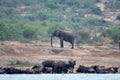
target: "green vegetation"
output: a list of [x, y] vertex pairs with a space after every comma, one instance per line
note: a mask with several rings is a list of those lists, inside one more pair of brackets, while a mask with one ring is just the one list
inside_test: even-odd
[[77, 45], [79, 45], [79, 43], [88, 43], [90, 40], [90, 34], [86, 31], [81, 31], [83, 30], [77, 32], [78, 35], [77, 36]]
[[[83, 39], [85, 38], [82, 36], [86, 36], [87, 37], [85, 41], [83, 40], [77, 42], [80, 43], [86, 43], [90, 42], [89, 39], [91, 36], [91, 34], [93, 35], [92, 37], [95, 36], [96, 33], [101, 33], [101, 29], [103, 29], [107, 27], [111, 27], [115, 25], [116, 24], [112, 24], [112, 26], [109, 25], [111, 24], [107, 21], [103, 19], [96, 17], [97, 18], [89, 17], [85, 17], [85, 15], [89, 14], [91, 15], [102, 16], [103, 12], [95, 4], [99, 2], [101, 0], [1, 0], [0, 3], [0, 40], [13, 40], [24, 41], [35, 40], [39, 40], [43, 41], [48, 42], [50, 37], [51, 32], [55, 29], [59, 29], [72, 31], [78, 34], [78, 38]], [[110, 1], [106, 3], [107, 8], [119, 8], [119, 0], [114, 0], [112, 3], [112, 0], [110, 0]], [[119, 21], [119, 14], [117, 18]]]
[[93, 18], [89, 18], [86, 23], [88, 24], [86, 25], [93, 26], [104, 26], [108, 23], [103, 19]]
[[12, 25], [8, 24], [3, 23], [5, 22], [0, 22], [0, 40], [18, 40], [22, 37], [21, 34], [22, 32], [21, 31], [16, 28], [18, 27], [15, 27], [15, 25], [10, 24]]
[[120, 20], [120, 15], [119, 13], [116, 19], [119, 20]]
[[110, 28], [104, 31], [102, 35], [109, 37], [116, 43], [118, 43], [118, 42], [120, 39], [120, 26], [115, 26], [117, 27]]
[[31, 63], [27, 61], [15, 60], [17, 61], [11, 61], [9, 65], [16, 66], [16, 65], [19, 66], [17, 65], [24, 66], [28, 66], [32, 64], [33, 63]]
[[109, 0], [109, 1], [105, 3], [107, 8], [114, 9], [120, 9], [120, 0], [116, 0], [112, 1], [114, 0]]
[[100, 8], [96, 6], [92, 6], [94, 7], [91, 7], [91, 12], [97, 15], [102, 15], [102, 12]]

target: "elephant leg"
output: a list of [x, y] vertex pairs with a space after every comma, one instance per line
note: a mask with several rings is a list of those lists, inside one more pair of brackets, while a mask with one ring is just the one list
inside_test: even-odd
[[74, 43], [72, 43], [72, 47], [70, 48], [74, 49]]
[[70, 42], [72, 47], [70, 48], [73, 49], [74, 49], [74, 41], [72, 42]]
[[60, 42], [60, 47], [63, 48], [64, 47], [63, 43], [64, 45], [63, 40], [61, 37]]

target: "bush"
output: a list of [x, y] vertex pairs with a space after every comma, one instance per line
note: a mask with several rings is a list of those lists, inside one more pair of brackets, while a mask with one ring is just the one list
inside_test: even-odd
[[102, 26], [106, 25], [107, 22], [103, 19], [93, 18], [88, 19], [88, 23], [87, 21], [88, 25], [100, 26]]
[[18, 27], [14, 26], [16, 25], [6, 24], [2, 22], [0, 22], [0, 40], [18, 40], [23, 37], [22, 36], [21, 34], [22, 32], [16, 28]]
[[94, 4], [95, 3], [99, 2], [99, 0], [66, 0], [66, 4], [68, 4], [70, 6], [75, 6], [79, 8], [87, 8]]
[[54, 0], [47, 0], [45, 5], [50, 8], [52, 9], [56, 9], [58, 7], [56, 3], [55, 4]]
[[119, 20], [120, 20], [120, 15], [119, 13], [116, 19]]
[[51, 14], [52, 13], [48, 10], [42, 10], [38, 13], [38, 17], [37, 15], [38, 19], [42, 20], [42, 21], [47, 19], [50, 18]]
[[77, 34], [77, 45], [79, 45], [81, 43], [88, 43], [90, 39], [90, 36], [88, 32], [86, 31], [78, 31]]
[[23, 31], [23, 34], [24, 38], [28, 39], [32, 39], [34, 37], [35, 33], [35, 31], [31, 29], [27, 29]]
[[17, 65], [27, 66], [33, 64], [27, 61], [15, 60], [17, 61], [11, 61], [9, 65], [14, 65], [12, 66]]
[[112, 1], [114, 0], [109, 0], [109, 2], [106, 2], [106, 7], [112, 9], [120, 9], [120, 0], [116, 0]]
[[37, 19], [36, 15], [30, 15], [23, 17], [26, 18], [30, 21], [35, 21]]
[[73, 23], [77, 22], [76, 23], [80, 22], [80, 17], [78, 16], [72, 16], [72, 19], [71, 19]]
[[22, 33], [24, 34], [22, 34], [25, 39], [36, 39], [37, 37], [37, 35], [38, 29], [30, 25], [26, 24], [22, 26], [24, 27], [20, 29], [22, 29]]
[[58, 29], [65, 30], [66, 29], [63, 25], [58, 23], [55, 23], [50, 26], [52, 27], [49, 27], [48, 32], [48, 34], [51, 34], [54, 30]]
[[16, 1], [10, 0], [1, 0], [0, 3], [0, 5], [8, 7], [16, 7], [19, 1], [15, 0]]
[[109, 37], [114, 41], [112, 42], [117, 43], [120, 39], [120, 26], [116, 26], [118, 27], [110, 28], [108, 29], [103, 32], [102, 35], [105, 36]]
[[25, 0], [24, 3], [25, 6], [30, 6], [31, 2], [30, 4], [30, 0]]
[[20, 41], [26, 39], [36, 39], [37, 37], [38, 30], [37, 32], [38, 29], [32, 26], [27, 24], [21, 25], [20, 24], [20, 28], [18, 25], [14, 24], [7, 23], [7, 24], [3, 22], [0, 22], [0, 40], [19, 40]]
[[91, 12], [97, 15], [102, 15], [102, 12], [100, 8], [96, 6], [92, 6], [94, 7], [91, 7]]
[[55, 19], [59, 18], [57, 14], [56, 16], [55, 12], [54, 14], [51, 9], [43, 9], [45, 10], [40, 10], [42, 11], [38, 12], [37, 18], [41, 20], [42, 21], [52, 18], [57, 18]]

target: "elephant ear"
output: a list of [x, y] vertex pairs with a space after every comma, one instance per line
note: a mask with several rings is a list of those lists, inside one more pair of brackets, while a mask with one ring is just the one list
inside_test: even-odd
[[60, 36], [61, 32], [60, 30], [56, 30], [56, 36]]

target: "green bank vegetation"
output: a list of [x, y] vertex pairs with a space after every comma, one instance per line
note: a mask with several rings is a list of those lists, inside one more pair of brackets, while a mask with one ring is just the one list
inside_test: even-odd
[[[100, 8], [95, 5], [97, 3], [101, 1], [99, 0], [1, 0], [0, 3], [0, 40], [4, 41], [5, 40], [13, 40], [22, 41], [37, 40], [44, 41], [48, 42], [50, 37], [50, 33], [55, 29], [59, 29], [72, 31], [77, 34], [78, 38], [78, 44], [81, 43], [92, 43], [97, 42], [100, 37], [95, 35], [98, 33], [104, 34], [111, 38], [114, 42], [118, 42], [115, 40], [119, 40], [120, 38], [118, 35], [120, 31], [119, 26], [119, 25], [116, 27], [112, 27], [116, 25], [117, 24], [112, 24], [111, 26], [111, 23], [103, 19], [90, 17], [86, 17], [84, 16], [88, 14], [100, 16], [104, 15]], [[112, 0], [108, 1], [110, 2], [105, 3], [107, 7], [105, 8], [111, 8], [115, 9], [119, 7], [119, 0], [113, 0], [115, 1], [113, 4]], [[119, 18], [119, 14], [117, 18], [118, 20]], [[111, 28], [107, 30], [106, 29], [106, 28]], [[118, 26], [118, 30], [116, 29]], [[109, 32], [110, 30], [110, 34]]]

